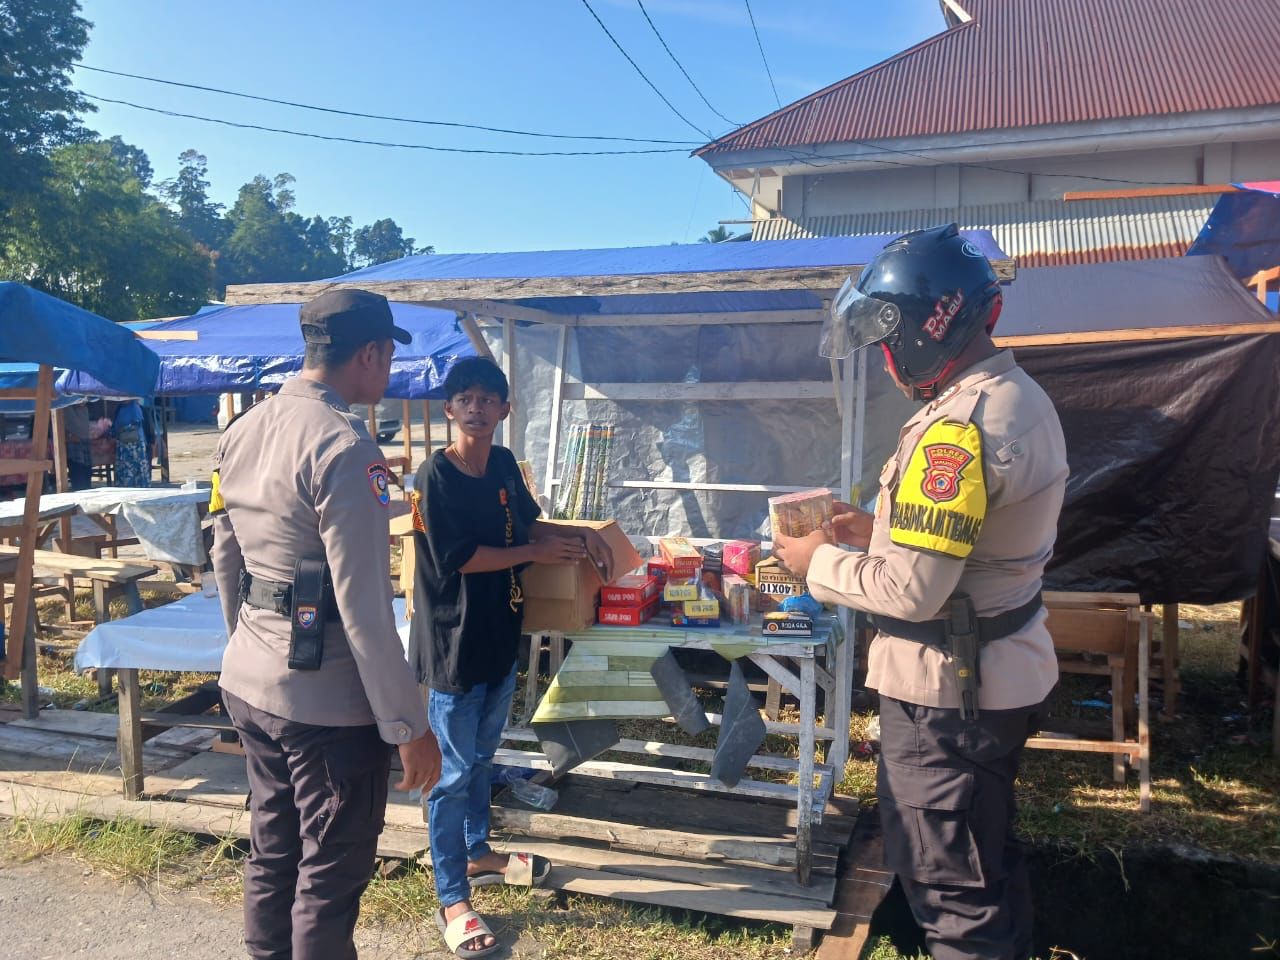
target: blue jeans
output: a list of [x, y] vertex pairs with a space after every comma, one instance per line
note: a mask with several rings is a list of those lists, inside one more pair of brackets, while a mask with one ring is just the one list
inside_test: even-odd
[[437, 738], [442, 756], [441, 776], [428, 796], [429, 832], [435, 883], [441, 904], [446, 907], [470, 898], [470, 886], [466, 873], [467, 863], [491, 853], [489, 845], [491, 770], [516, 685], [516, 669], [514, 665], [508, 677], [496, 684], [479, 684], [463, 695], [430, 690], [428, 712], [430, 726]]

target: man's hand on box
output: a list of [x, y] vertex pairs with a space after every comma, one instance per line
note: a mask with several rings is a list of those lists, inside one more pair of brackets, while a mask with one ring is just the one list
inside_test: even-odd
[[801, 578], [805, 578], [812, 561], [813, 554], [819, 546], [832, 543], [829, 532], [820, 528], [804, 537], [789, 537], [782, 535], [775, 535], [773, 542], [773, 553], [792, 574]]
[[587, 556], [587, 548], [580, 539], [554, 536], [543, 536], [530, 544], [534, 562], [548, 564], [570, 564], [575, 563]]
[[616, 568], [616, 560], [612, 548], [597, 530], [588, 529], [585, 534], [585, 546], [589, 555], [601, 573], [605, 583], [610, 583], [618, 572]]
[[824, 527], [836, 542], [842, 543], [865, 550], [869, 545], [874, 524], [874, 516], [856, 506], [836, 501], [833, 505], [833, 518]]

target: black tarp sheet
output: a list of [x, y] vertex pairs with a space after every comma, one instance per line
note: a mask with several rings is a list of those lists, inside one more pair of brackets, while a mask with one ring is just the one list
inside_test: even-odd
[[[1145, 602], [1215, 603], [1252, 594], [1265, 550], [1280, 460], [1280, 334], [1259, 334], [1016, 348], [1016, 358], [1053, 398], [1066, 436], [1070, 474], [1055, 553], [1045, 577], [1048, 590], [1138, 592]], [[996, 331], [998, 337], [1077, 330], [1140, 329], [1276, 320], [1230, 274], [1219, 257], [1022, 271], [1006, 295], [1006, 313]]]

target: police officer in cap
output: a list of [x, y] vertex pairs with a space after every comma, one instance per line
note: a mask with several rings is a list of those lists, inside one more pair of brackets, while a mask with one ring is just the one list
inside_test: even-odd
[[[877, 789], [887, 865], [896, 873], [936, 960], [1030, 957], [1032, 909], [1025, 864], [1013, 827], [1015, 804], [1013, 786], [1022, 749], [1057, 678], [1057, 665], [1041, 600], [1041, 576], [1052, 551], [1068, 470], [1060, 421], [1048, 396], [990, 336], [1002, 307], [1001, 291], [988, 260], [953, 225], [910, 233], [888, 245], [856, 280], [849, 278], [834, 302], [819, 351], [826, 357], [845, 357], [860, 348], [879, 343], [888, 372], [907, 396], [925, 405], [902, 427], [898, 449], [882, 470], [875, 516], [843, 504], [830, 530], [802, 538], [776, 538], [785, 566], [806, 577], [813, 597], [867, 612], [878, 633], [869, 650], [867, 685], [880, 691], [881, 749]], [[863, 549], [842, 551], [831, 538]]]
[[245, 943], [256, 960], [346, 960], [357, 957], [352, 938], [361, 896], [369, 880], [385, 813], [392, 746], [398, 749], [404, 774], [396, 789], [429, 788], [439, 776], [440, 756], [413, 672], [406, 661], [393, 613], [389, 562], [388, 471], [381, 452], [349, 404], [379, 402], [386, 388], [395, 344], [411, 338], [395, 325], [385, 297], [346, 288], [323, 294], [300, 308], [305, 354], [303, 372], [285, 383], [276, 396], [247, 410], [226, 429], [217, 452], [211, 510], [215, 516], [213, 562], [229, 636], [220, 678], [224, 701], [246, 752], [252, 816], [251, 852], [245, 871]]

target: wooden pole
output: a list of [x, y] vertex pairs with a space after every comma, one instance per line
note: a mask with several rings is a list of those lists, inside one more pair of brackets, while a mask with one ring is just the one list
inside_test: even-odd
[[406, 462], [405, 467], [406, 472], [411, 472], [413, 459], [412, 444], [412, 410], [410, 400], [404, 399], [402, 409], [402, 420], [404, 433], [403, 446], [404, 457]]
[[225, 395], [225, 410], [227, 423], [229, 424], [235, 415], [234, 394], [230, 393]]
[[431, 412], [431, 404], [429, 400], [422, 400], [422, 406], [423, 418], [425, 426], [424, 432], [425, 454], [425, 459], [430, 459], [433, 451], [433, 428]]
[[370, 404], [368, 407], [368, 426], [371, 438], [377, 443], [377, 417], [376, 404]]
[[[55, 487], [58, 492], [67, 492], [70, 488], [65, 413], [62, 408], [51, 410], [52, 423], [53, 455], [55, 474]], [[65, 611], [68, 622], [75, 621], [75, 586], [73, 577], [68, 575], [63, 578], [63, 588], [65, 592]], [[65, 553], [72, 553], [72, 525], [70, 515], [59, 519], [59, 533], [60, 549]]]
[[[36, 546], [39, 513], [45, 466], [36, 467], [33, 463], [28, 476], [18, 560], [15, 572], [15, 585], [11, 627], [8, 634], [8, 654], [4, 666], [4, 676], [8, 679], [15, 679], [23, 667], [24, 640], [31, 623], [34, 554]], [[41, 364], [38, 373], [36, 406], [32, 429], [32, 460], [38, 462], [45, 460], [48, 452], [48, 439], [53, 388], [53, 368], [47, 364]], [[24, 693], [27, 682], [31, 675], [24, 676]]]

